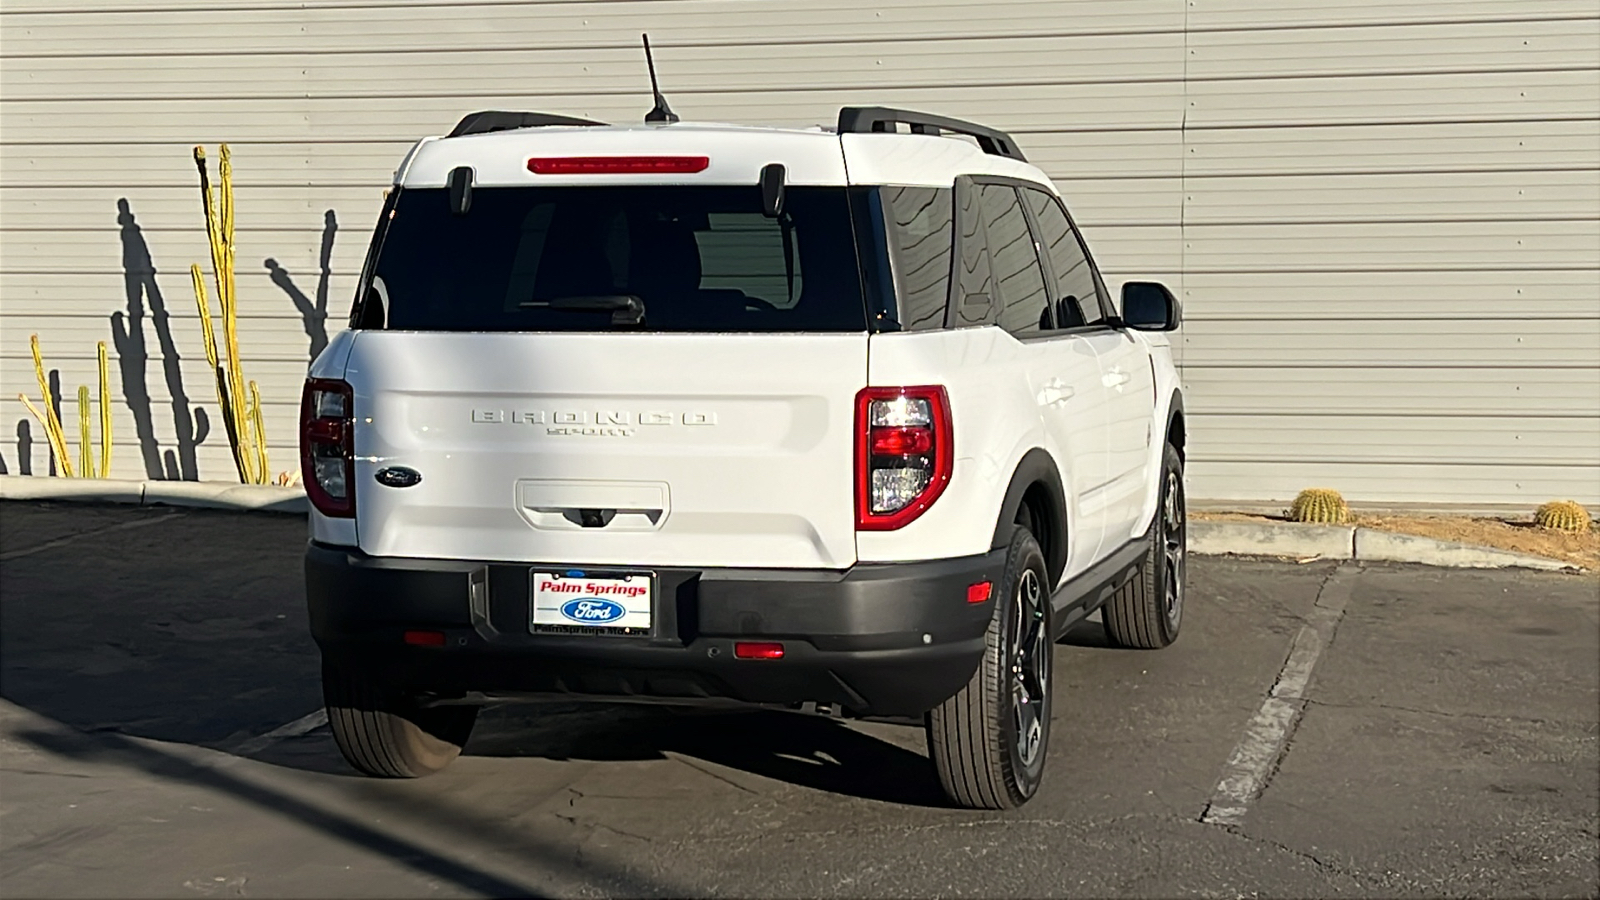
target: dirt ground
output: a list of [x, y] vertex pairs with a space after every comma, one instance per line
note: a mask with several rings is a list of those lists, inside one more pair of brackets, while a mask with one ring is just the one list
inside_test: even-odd
[[[1600, 570], [1600, 531], [1593, 529], [1586, 533], [1574, 534], [1545, 529], [1534, 524], [1530, 517], [1523, 520], [1457, 516], [1411, 516], [1353, 512], [1352, 524], [1375, 529], [1506, 550], [1562, 560], [1591, 571]], [[1241, 513], [1193, 511], [1190, 516], [1196, 520], [1278, 522], [1287, 521], [1284, 517]]]

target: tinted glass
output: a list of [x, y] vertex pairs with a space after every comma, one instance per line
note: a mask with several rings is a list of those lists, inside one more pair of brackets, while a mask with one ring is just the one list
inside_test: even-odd
[[956, 326], [983, 324], [992, 320], [991, 312], [994, 306], [994, 292], [988, 248], [985, 240], [977, 185], [956, 191], [958, 204], [957, 223], [960, 236], [960, 264], [957, 290], [953, 301], [957, 307], [951, 323]]
[[1003, 185], [982, 185], [982, 205], [994, 275], [998, 283], [1001, 306], [997, 323], [1009, 332], [1020, 337], [1038, 334], [1049, 327], [1051, 322], [1043, 273], [1016, 189]]
[[[452, 215], [444, 189], [406, 189], [398, 198], [373, 271], [374, 285], [387, 300], [388, 329], [466, 331], [599, 331], [620, 328], [649, 331], [858, 331], [866, 329], [861, 283], [845, 188], [789, 188], [781, 218], [763, 216], [759, 187], [617, 187], [476, 188], [468, 214]], [[643, 305], [642, 323], [616, 310], [630, 298]]]
[[1025, 194], [1040, 226], [1040, 240], [1044, 245], [1058, 288], [1057, 327], [1078, 327], [1101, 322], [1103, 318], [1093, 275], [1088, 259], [1059, 201], [1045, 192], [1025, 189]]
[[915, 187], [884, 187], [881, 193], [890, 211], [892, 243], [898, 274], [897, 317], [904, 330], [937, 329], [943, 327], [949, 285], [953, 239], [953, 197], [950, 189]]

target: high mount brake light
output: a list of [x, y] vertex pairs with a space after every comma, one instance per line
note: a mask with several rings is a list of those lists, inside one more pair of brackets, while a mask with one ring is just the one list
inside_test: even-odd
[[528, 170], [536, 174], [561, 175], [606, 174], [691, 174], [703, 171], [709, 166], [709, 156], [594, 156], [585, 157], [530, 158], [527, 163]]
[[351, 518], [355, 515], [353, 439], [353, 399], [351, 387], [344, 381], [329, 379], [308, 379], [303, 390], [300, 426], [300, 445], [303, 482], [309, 499], [318, 511], [329, 517]]
[[950, 408], [947, 393], [942, 386], [865, 388], [856, 397], [856, 506], [857, 530], [895, 530], [913, 521], [937, 500], [951, 477], [954, 462]]

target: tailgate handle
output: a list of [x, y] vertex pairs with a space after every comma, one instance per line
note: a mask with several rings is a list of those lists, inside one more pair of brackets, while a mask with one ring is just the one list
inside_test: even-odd
[[518, 483], [518, 504], [525, 519], [538, 530], [556, 530], [604, 529], [615, 531], [651, 531], [660, 527], [670, 507], [667, 484], [585, 481], [550, 481], [529, 479]]
[[583, 507], [524, 507], [535, 527], [549, 530], [580, 529], [602, 529], [614, 526], [616, 530], [652, 530], [660, 523], [664, 511], [660, 509], [626, 509]]

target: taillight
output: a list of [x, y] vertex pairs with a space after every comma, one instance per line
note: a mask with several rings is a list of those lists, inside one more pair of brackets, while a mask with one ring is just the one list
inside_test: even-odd
[[949, 403], [945, 388], [938, 386], [892, 388], [866, 388], [857, 395], [856, 505], [858, 530], [894, 530], [914, 520], [939, 497], [952, 475], [953, 453]]
[[352, 399], [351, 387], [343, 381], [327, 379], [308, 379], [303, 390], [300, 429], [300, 444], [303, 482], [309, 499], [318, 511], [330, 517], [353, 517], [355, 513]]

